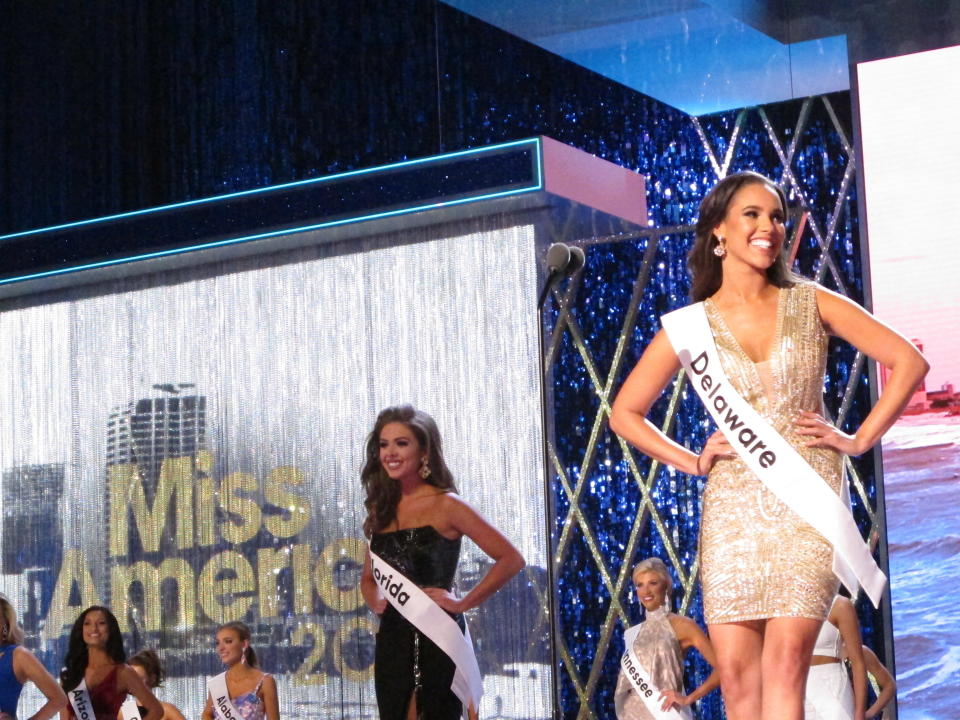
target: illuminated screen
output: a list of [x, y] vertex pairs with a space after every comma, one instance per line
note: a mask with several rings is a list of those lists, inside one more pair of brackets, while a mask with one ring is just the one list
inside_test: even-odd
[[[460, 493], [520, 547], [529, 568], [469, 617], [485, 687], [481, 716], [548, 717], [551, 709], [548, 635], [541, 611], [546, 563], [535, 299], [534, 231], [531, 225], [477, 233], [472, 225], [441, 239], [420, 230], [389, 239], [366, 238], [347, 248], [307, 249], [286, 263], [251, 269], [252, 262], [112, 282], [69, 300], [7, 308], [0, 315], [0, 418], [0, 467], [3, 471], [2, 588], [19, 610], [31, 646], [55, 675], [61, 666], [67, 633], [80, 610], [94, 603], [108, 603], [120, 618], [128, 653], [150, 646], [159, 651], [171, 676], [157, 695], [197, 718], [204, 704], [206, 678], [223, 670], [213, 652], [214, 629], [225, 620], [242, 619], [250, 625], [262, 667], [277, 677], [283, 718], [372, 717], [377, 714], [372, 679], [374, 617], [365, 607], [357, 586], [363, 556], [361, 470], [365, 440], [379, 408], [410, 401], [436, 417]], [[457, 583], [464, 593], [490, 565], [477, 546], [465, 541]], [[40, 702], [33, 690], [21, 702], [28, 715]]]
[[956, 81], [960, 46], [858, 65], [859, 89], [873, 303], [877, 315], [917, 343], [932, 366], [923, 387], [913, 398], [905, 415], [884, 438], [883, 449], [898, 692], [900, 716], [909, 720], [955, 718], [960, 688], [960, 610], [955, 595], [960, 586], [960, 381], [960, 264], [955, 217], [960, 185], [960, 85]]

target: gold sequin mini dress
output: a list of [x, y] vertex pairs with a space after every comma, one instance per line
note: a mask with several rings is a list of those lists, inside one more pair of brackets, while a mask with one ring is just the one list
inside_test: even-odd
[[[833, 549], [827, 540], [773, 495], [739, 458], [717, 461], [709, 475], [704, 494], [701, 527], [701, 577], [705, 616], [708, 625], [787, 616], [825, 619], [839, 584], [832, 570]], [[803, 437], [795, 434], [793, 421], [799, 410], [823, 412], [823, 384], [828, 339], [817, 309], [815, 283], [803, 283], [779, 290], [775, 342], [769, 360], [755, 364], [746, 354], [709, 298], [704, 304], [723, 368], [732, 385], [800, 454], [838, 495], [843, 477], [843, 457], [832, 449], [803, 447]]]

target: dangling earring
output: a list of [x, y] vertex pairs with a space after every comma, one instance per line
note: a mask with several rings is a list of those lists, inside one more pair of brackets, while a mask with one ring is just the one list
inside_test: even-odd
[[420, 477], [424, 480], [430, 477], [432, 472], [429, 466], [428, 462], [428, 458], [424, 456], [421, 461], [421, 466], [418, 473]]
[[247, 652], [248, 648], [246, 645], [243, 649], [241, 657], [241, 664], [246, 665], [247, 663]]
[[723, 237], [717, 236], [717, 245], [713, 248], [713, 252], [717, 257], [722, 258], [725, 256], [726, 252], [725, 245], [725, 241]]

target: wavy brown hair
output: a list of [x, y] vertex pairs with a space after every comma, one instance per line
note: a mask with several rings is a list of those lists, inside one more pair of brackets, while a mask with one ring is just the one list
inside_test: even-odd
[[384, 426], [397, 421], [409, 428], [426, 454], [431, 473], [425, 482], [447, 492], [456, 492], [455, 481], [444, 460], [440, 434], [435, 422], [431, 416], [409, 405], [400, 405], [383, 409], [377, 417], [374, 427], [366, 440], [366, 458], [361, 474], [361, 481], [366, 494], [364, 504], [367, 510], [367, 516], [363, 524], [363, 531], [367, 537], [388, 527], [395, 519], [397, 505], [400, 499], [400, 487], [398, 482], [390, 478], [380, 463], [380, 435]]
[[152, 649], [148, 648], [140, 651], [128, 659], [128, 664], [132, 666], [136, 665], [142, 668], [146, 674], [146, 686], [151, 689], [162, 687], [166, 674], [165, 670], [158, 654]]
[[[785, 221], [789, 212], [784, 191], [774, 182], [762, 175], [751, 171], [745, 171], [729, 175], [723, 179], [704, 197], [699, 209], [699, 216], [696, 224], [694, 245], [688, 256], [688, 268], [692, 277], [691, 297], [694, 302], [699, 302], [714, 294], [720, 287], [722, 280], [722, 259], [712, 252], [718, 241], [712, 230], [724, 220], [734, 195], [743, 187], [754, 184], [761, 184], [774, 191], [779, 198]], [[767, 271], [767, 279], [776, 287], [791, 287], [803, 279], [791, 271], [782, 251]]]

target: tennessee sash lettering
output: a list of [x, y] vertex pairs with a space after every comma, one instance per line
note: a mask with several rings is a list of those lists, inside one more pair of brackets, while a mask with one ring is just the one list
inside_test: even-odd
[[887, 579], [874, 560], [853, 519], [848, 502], [844, 502], [788, 442], [733, 388], [723, 370], [702, 301], [667, 314], [661, 318], [664, 329], [694, 388], [708, 411], [733, 448], [748, 467], [773, 494], [829, 541], [834, 549], [834, 572], [855, 597], [858, 582], [875, 606], [879, 605]]
[[668, 710], [662, 710], [661, 691], [653, 682], [648, 671], [642, 665], [634, 649], [634, 642], [642, 624], [627, 629], [624, 634], [625, 650], [621, 658], [621, 669], [633, 688], [655, 720], [691, 720], [691, 715], [688, 708], [682, 708], [672, 707]]
[[230, 699], [226, 683], [226, 672], [208, 679], [207, 686], [212, 703], [214, 712], [216, 716], [219, 720], [243, 720], [243, 718]]
[[368, 548], [373, 576], [385, 598], [401, 615], [449, 656], [457, 666], [450, 690], [461, 700], [465, 715], [469, 707], [478, 709], [483, 690], [482, 680], [468, 629], [461, 632], [459, 625], [416, 584]]

